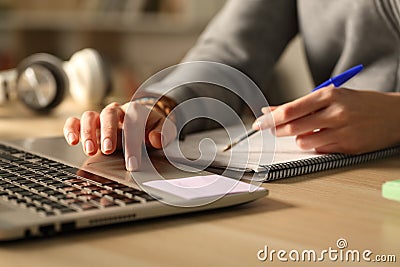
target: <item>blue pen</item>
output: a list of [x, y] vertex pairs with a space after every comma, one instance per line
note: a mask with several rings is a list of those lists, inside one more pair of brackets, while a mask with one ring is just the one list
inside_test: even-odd
[[361, 64], [349, 69], [342, 73], [334, 77], [333, 77], [326, 81], [321, 84], [312, 90], [312, 92], [316, 91], [324, 87], [328, 86], [332, 84], [336, 87], [338, 87], [340, 86], [349, 80], [356, 75], [363, 69], [363, 65]]
[[[333, 77], [326, 81], [321, 84], [312, 90], [312, 92], [316, 91], [324, 87], [328, 86], [332, 84], [336, 87], [340, 86], [349, 80], [356, 75], [363, 69], [363, 65], [361, 64], [360, 64], [334, 77]], [[256, 133], [259, 130], [251, 130], [244, 135], [236, 139], [232, 142], [224, 147], [223, 152], [224, 152], [230, 149], [234, 146], [239, 143]]]

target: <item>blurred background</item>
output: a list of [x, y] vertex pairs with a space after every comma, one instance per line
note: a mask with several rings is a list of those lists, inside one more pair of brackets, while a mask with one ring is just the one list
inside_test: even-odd
[[107, 62], [113, 71], [120, 75], [128, 75], [124, 79], [132, 84], [116, 86], [113, 94], [125, 96], [130, 95], [130, 91], [141, 82], [155, 72], [163, 68], [177, 63], [194, 43], [197, 37], [210, 19], [220, 8], [224, 4], [225, 0], [106, 0], [35, 0], [31, 1], [21, 0], [0, 0], [0, 68], [5, 69], [14, 67], [24, 58], [34, 53], [41, 52], [50, 53], [66, 60], [75, 52], [83, 48], [90, 47], [97, 49]]
[[[224, 4], [226, 0], [80, 0], [0, 0], [0, 70], [15, 68], [21, 60], [35, 53], [42, 52], [49, 53], [67, 61], [75, 52], [87, 47], [94, 48], [99, 51], [109, 67], [112, 76], [113, 90], [105, 102], [117, 101], [122, 102], [127, 101], [141, 82], [156, 72], [171, 65], [178, 63], [195, 41], [210, 20]], [[269, 98], [274, 105], [289, 100], [304, 94], [312, 86], [305, 63], [303, 49], [299, 38], [296, 38], [276, 68], [277, 74], [271, 86], [273, 93]], [[6, 123], [18, 123], [18, 119], [29, 117], [40, 123], [44, 121], [49, 129], [48, 118], [59, 119], [54, 124], [52, 133], [57, 130], [64, 118], [71, 115], [78, 116], [87, 107], [80, 107], [72, 101], [63, 101], [61, 105], [50, 114], [37, 120], [36, 115], [17, 103], [6, 104], [0, 107], [0, 127]], [[0, 132], [0, 138], [8, 138], [14, 130], [8, 132], [4, 127]], [[285, 87], [285, 91], [275, 90], [280, 87]]]

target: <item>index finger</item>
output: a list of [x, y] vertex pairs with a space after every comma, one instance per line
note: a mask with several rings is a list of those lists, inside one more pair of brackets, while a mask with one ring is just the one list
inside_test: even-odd
[[308, 115], [329, 106], [332, 101], [332, 96], [331, 91], [334, 90], [334, 86], [330, 86], [309, 94], [293, 101], [282, 105], [277, 108], [271, 112], [275, 123], [275, 127], [300, 118]]
[[335, 87], [333, 86], [326, 87], [307, 95], [282, 105], [274, 109], [271, 109], [270, 113], [272, 116], [273, 120], [267, 118], [266, 114], [265, 114], [256, 120], [255, 125], [261, 129], [266, 129], [279, 126], [289, 122], [303, 117], [329, 106], [332, 101], [332, 93]]

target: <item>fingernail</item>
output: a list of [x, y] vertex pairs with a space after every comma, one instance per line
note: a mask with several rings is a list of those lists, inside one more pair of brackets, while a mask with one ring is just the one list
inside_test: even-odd
[[94, 152], [94, 145], [93, 141], [89, 140], [88, 139], [85, 143], [85, 148], [87, 153], [90, 154]]
[[76, 139], [75, 134], [71, 132], [72, 133], [68, 133], [68, 140], [69, 144], [73, 144], [74, 143]]
[[132, 156], [128, 158], [126, 165], [126, 167], [128, 171], [134, 171], [138, 169], [138, 165], [137, 160], [134, 156]]
[[257, 119], [256, 120], [253, 124], [252, 127], [254, 130], [258, 130], [262, 129], [262, 121], [261, 117]]
[[264, 107], [261, 109], [261, 112], [265, 114], [266, 113], [270, 112], [270, 108]]
[[104, 152], [107, 152], [112, 150], [112, 142], [110, 138], [105, 138], [103, 141], [103, 148]]
[[270, 122], [272, 118], [270, 115], [264, 115], [260, 117], [256, 119], [257, 120], [253, 123], [252, 128], [255, 130], [261, 130], [265, 129], [270, 128], [272, 127], [271, 122]]

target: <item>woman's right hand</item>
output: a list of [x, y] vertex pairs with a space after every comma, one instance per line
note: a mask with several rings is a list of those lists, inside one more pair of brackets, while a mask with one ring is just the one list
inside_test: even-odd
[[[93, 111], [87, 111], [82, 114], [81, 118], [71, 117], [66, 120], [63, 131], [65, 138], [69, 145], [76, 145], [81, 142], [83, 150], [88, 156], [92, 156], [96, 154], [100, 151], [105, 155], [109, 155], [122, 148], [122, 128], [125, 133], [125, 162], [127, 170], [131, 171], [135, 171], [140, 167], [142, 147], [143, 143], [152, 148], [159, 149], [171, 142], [177, 136], [176, 125], [161, 112], [155, 108], [151, 109], [149, 106], [134, 102], [128, 102], [122, 106], [117, 103], [108, 104], [100, 113]], [[145, 118], [148, 118], [146, 122]]]

